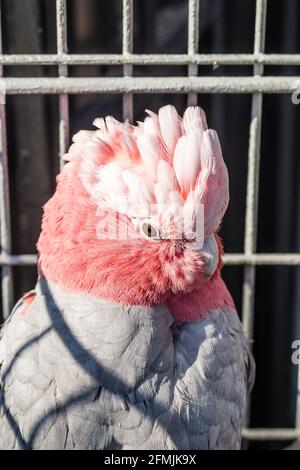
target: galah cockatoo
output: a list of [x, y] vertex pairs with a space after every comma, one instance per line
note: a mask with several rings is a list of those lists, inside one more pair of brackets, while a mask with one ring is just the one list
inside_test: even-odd
[[221, 277], [222, 244], [216, 233], [228, 204], [228, 176], [217, 133], [208, 128], [204, 111], [199, 107], [188, 107], [181, 119], [173, 106], [164, 106], [156, 114], [150, 111], [144, 121], [134, 125], [119, 122], [111, 116], [93, 121], [98, 130], [77, 132], [65, 158], [67, 162], [57, 179], [57, 191], [45, 206], [41, 234], [38, 242], [39, 260], [39, 277], [36, 288], [21, 299], [2, 329], [0, 345], [1, 389], [0, 449], [239, 449], [247, 395], [253, 376], [254, 365], [233, 301]]

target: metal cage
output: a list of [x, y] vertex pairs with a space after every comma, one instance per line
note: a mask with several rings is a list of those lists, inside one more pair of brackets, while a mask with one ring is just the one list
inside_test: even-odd
[[[9, 315], [13, 301], [13, 285], [12, 266], [21, 265], [32, 265], [36, 263], [36, 255], [13, 255], [11, 247], [9, 188], [6, 125], [5, 95], [28, 94], [54, 94], [59, 96], [59, 151], [60, 165], [69, 142], [69, 128], [68, 95], [84, 93], [114, 93], [123, 95], [123, 118], [133, 120], [133, 93], [188, 93], [188, 104], [193, 105], [197, 103], [197, 93], [243, 93], [252, 95], [252, 111], [249, 132], [248, 167], [244, 246], [243, 253], [229, 254], [224, 256], [224, 263], [234, 265], [243, 265], [244, 269], [242, 316], [245, 332], [250, 343], [253, 335], [255, 275], [257, 265], [300, 265], [300, 253], [283, 254], [279, 253], [256, 253], [258, 198], [263, 93], [292, 93], [299, 88], [299, 77], [277, 76], [263, 76], [265, 65], [300, 65], [300, 54], [264, 54], [266, 32], [267, 0], [256, 0], [256, 11], [253, 54], [200, 54], [198, 50], [199, 10], [199, 0], [189, 0], [188, 19], [188, 49], [186, 54], [133, 54], [133, 0], [123, 0], [123, 31], [122, 54], [68, 54], [66, 15], [66, 0], [56, 0], [57, 42], [57, 54], [30, 54], [2, 54], [1, 33], [0, 38], [0, 111], [1, 128], [0, 171], [1, 246], [0, 263], [2, 267], [2, 297], [4, 318]], [[300, 439], [300, 374], [298, 370], [297, 405], [296, 409], [295, 428], [277, 429], [249, 428], [249, 419], [246, 419], [243, 435], [246, 440], [281, 440]], [[58, 65], [59, 76], [54, 78], [3, 78], [3, 65]], [[68, 66], [85, 64], [123, 65], [123, 77], [75, 78], [68, 77]], [[188, 65], [188, 77], [134, 77], [132, 73], [133, 65]], [[239, 76], [197, 77], [197, 70], [200, 65], [253, 65], [253, 76]]]

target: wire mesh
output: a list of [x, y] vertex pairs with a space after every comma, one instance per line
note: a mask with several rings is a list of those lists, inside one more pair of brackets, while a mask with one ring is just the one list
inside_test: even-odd
[[[133, 115], [133, 93], [183, 93], [188, 95], [188, 103], [196, 105], [198, 93], [245, 93], [252, 94], [252, 110], [249, 134], [248, 169], [245, 227], [244, 252], [224, 255], [225, 264], [244, 266], [244, 275], [242, 316], [246, 335], [251, 343], [253, 333], [255, 290], [255, 270], [257, 265], [300, 265], [300, 253], [256, 253], [258, 192], [263, 93], [292, 93], [299, 88], [299, 77], [275, 76], [263, 77], [264, 65], [300, 65], [300, 54], [264, 54], [267, 10], [267, 0], [257, 0], [254, 39], [254, 49], [252, 54], [199, 54], [198, 48], [199, 36], [199, 0], [189, 0], [188, 29], [188, 49], [186, 54], [133, 54], [133, 0], [123, 0], [123, 33], [122, 54], [68, 54], [67, 39], [66, 0], [56, 0], [57, 36], [57, 54], [3, 54], [0, 40], [0, 100], [1, 140], [0, 152], [1, 242], [0, 264], [2, 268], [2, 300], [4, 317], [8, 316], [12, 306], [13, 296], [13, 283], [12, 266], [33, 265], [37, 260], [36, 255], [14, 255], [11, 251], [11, 240], [6, 123], [5, 103], [4, 99], [6, 94], [57, 94], [59, 101], [59, 158], [62, 166], [62, 157], [69, 144], [69, 110], [68, 95], [84, 93], [117, 93], [123, 95], [123, 118], [132, 121]], [[7, 65], [58, 65], [58, 77], [45, 78], [41, 77], [29, 78], [15, 77], [3, 78], [3, 67]], [[123, 77], [114, 78], [110, 77], [68, 77], [68, 65], [118, 65], [123, 65]], [[188, 65], [188, 77], [133, 77], [133, 65]], [[243, 434], [246, 440], [283, 440], [300, 438], [300, 428], [274, 429], [249, 429], [248, 419]], [[197, 77], [198, 67], [202, 65], [249, 65], [253, 65], [253, 76], [239, 76]], [[300, 393], [298, 393], [297, 404], [297, 416], [300, 416]]]

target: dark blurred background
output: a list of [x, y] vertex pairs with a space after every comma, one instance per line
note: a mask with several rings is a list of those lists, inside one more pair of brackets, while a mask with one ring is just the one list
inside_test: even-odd
[[[300, 267], [257, 267], [254, 348], [257, 365], [257, 374], [252, 403], [251, 427], [294, 427], [295, 413], [297, 386], [297, 367], [291, 363], [291, 342], [300, 338]], [[40, 231], [41, 207], [54, 191], [56, 174], [58, 170], [58, 96], [7, 96], [7, 119], [12, 218], [13, 254], [35, 253], [35, 245]], [[265, 95], [263, 103], [262, 147], [258, 233], [258, 252], [275, 252], [284, 253], [300, 251], [300, 174], [299, 141], [300, 107], [292, 104], [290, 95]], [[218, 130], [230, 176], [231, 201], [221, 230], [226, 252], [243, 253], [248, 143], [251, 103], [251, 95], [199, 95], [198, 102], [207, 111], [209, 126]], [[253, 53], [255, 0], [200, 0], [200, 22], [199, 53]], [[67, 2], [68, 14], [68, 43], [70, 53], [122, 53], [122, 0], [73, 0]], [[51, 0], [2, 0], [3, 53], [56, 53], [56, 23], [55, 2]], [[188, 0], [136, 0], [134, 20], [134, 53], [185, 53], [187, 49]], [[271, 0], [268, 5], [266, 53], [300, 53], [300, 2], [296, 0]], [[122, 119], [122, 97], [118, 95], [72, 95], [70, 99], [71, 134], [82, 128], [90, 128], [94, 117], [111, 114]], [[172, 103], [181, 114], [188, 103], [185, 95], [158, 95], [134, 95], [134, 119], [143, 119], [145, 107], [156, 111], [163, 104]], [[57, 76], [57, 66], [5, 66], [4, 76]], [[186, 66], [134, 66], [134, 76], [187, 76]], [[122, 76], [121, 66], [70, 66], [69, 76]], [[35, 285], [36, 274], [35, 267], [15, 267], [14, 272], [16, 298]], [[225, 266], [224, 276], [240, 311], [243, 274], [243, 267]], [[207, 76], [230, 75], [249, 75], [253, 73], [251, 66], [200, 66], [197, 74]], [[265, 66], [265, 75], [299, 75], [299, 67]], [[252, 448], [279, 448], [287, 444], [280, 442], [250, 444]]]

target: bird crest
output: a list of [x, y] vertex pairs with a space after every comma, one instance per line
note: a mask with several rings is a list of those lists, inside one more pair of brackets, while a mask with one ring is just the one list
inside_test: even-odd
[[223, 158], [218, 136], [215, 130], [208, 129], [205, 113], [200, 107], [188, 107], [183, 116], [179, 116], [174, 106], [169, 105], [160, 108], [158, 114], [148, 110], [144, 122], [138, 122], [136, 126], [127, 122], [122, 123], [110, 116], [94, 120], [97, 131], [80, 131], [73, 138], [73, 144], [64, 159], [72, 161], [75, 155], [81, 154], [79, 174], [83, 186], [97, 206], [99, 212], [104, 211], [114, 212], [119, 219], [123, 217], [129, 218], [134, 229], [131, 233], [139, 233], [153, 239], [181, 239], [195, 241], [195, 237], [200, 244], [217, 230], [228, 205], [229, 196], [227, 171]]

